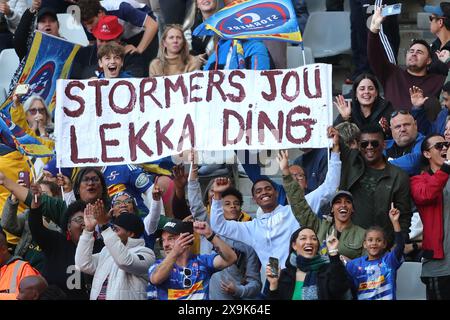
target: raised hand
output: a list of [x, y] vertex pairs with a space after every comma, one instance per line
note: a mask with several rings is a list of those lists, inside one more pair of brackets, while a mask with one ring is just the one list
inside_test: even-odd
[[231, 182], [229, 178], [223, 177], [218, 177], [220, 178], [215, 178], [213, 185], [214, 194], [220, 194], [231, 186]]
[[2, 13], [6, 16], [10, 16], [11, 14], [10, 6], [9, 6], [7, 2], [0, 2], [0, 13]]
[[32, 195], [32, 197], [31, 208], [34, 209], [38, 208], [40, 206], [41, 190], [40, 185], [35, 183], [32, 183], [30, 186], [30, 191]]
[[101, 199], [97, 199], [95, 203], [93, 204], [92, 205], [93, 214], [99, 225], [103, 225], [108, 223], [110, 219], [110, 217], [106, 212], [103, 202]]
[[63, 187], [64, 192], [67, 193], [71, 191], [72, 189], [72, 183], [70, 179], [66, 176], [60, 173], [57, 173], [56, 184], [61, 187]]
[[[270, 285], [270, 290], [274, 291], [275, 290], [278, 288], [278, 283], [279, 279], [278, 275], [273, 275], [270, 264], [267, 264], [266, 267], [265, 271], [266, 273], [266, 278], [268, 281]], [[280, 269], [279, 267], [278, 274], [280, 274]]]
[[43, 1], [40, 0], [32, 0], [32, 3], [30, 11], [33, 13], [38, 11], [41, 6], [41, 2]]
[[331, 255], [335, 255], [337, 254], [337, 250], [339, 243], [339, 241], [334, 234], [331, 234], [326, 240], [327, 250], [328, 248], [328, 253]]
[[329, 138], [333, 139], [333, 144], [332, 151], [335, 152], [339, 152], [339, 139], [340, 135], [338, 131], [338, 130], [331, 126], [330, 125], [327, 129], [327, 133], [328, 137]]
[[196, 150], [195, 149], [191, 149], [189, 156], [189, 160], [191, 164], [191, 169], [190, 178], [189, 176], [190, 181], [196, 181], [198, 178], [198, 154]]
[[400, 216], [400, 210], [394, 207], [394, 203], [392, 201], [391, 206], [389, 213], [389, 217], [391, 221], [395, 232], [399, 232], [400, 230], [399, 218]]
[[423, 91], [421, 88], [414, 86], [411, 88], [409, 88], [409, 91], [411, 102], [414, 108], [418, 108], [424, 105], [425, 101], [429, 98], [428, 97], [424, 97], [423, 92]]
[[185, 250], [189, 250], [190, 246], [191, 246], [194, 239], [194, 235], [189, 233], [182, 233], [175, 241], [171, 254], [173, 254], [177, 257], [184, 253]]
[[442, 50], [440, 50], [436, 51], [436, 54], [439, 60], [444, 63], [447, 63], [447, 61], [450, 57], [450, 51], [446, 49]]
[[289, 172], [288, 155], [288, 151], [286, 150], [280, 150], [278, 154], [277, 155], [277, 160], [279, 164], [280, 169], [285, 176], [289, 175], [290, 174]]
[[213, 233], [213, 232], [209, 224], [205, 221], [195, 221], [193, 222], [193, 226], [194, 232], [195, 232], [206, 237], [206, 238], [210, 237]]
[[161, 200], [162, 195], [162, 191], [158, 185], [155, 185], [153, 188], [152, 193], [152, 197], [154, 201], [158, 201]]
[[345, 101], [343, 95], [338, 95], [337, 97], [336, 95], [336, 100], [334, 103], [340, 114], [345, 121], [349, 120], [349, 119], [351, 115], [351, 102], [349, 101]]
[[374, 13], [372, 16], [370, 27], [370, 31], [374, 33], [378, 33], [385, 18], [381, 14], [381, 6], [375, 6]]
[[84, 217], [85, 229], [90, 232], [94, 231], [97, 224], [97, 220], [95, 219], [94, 212], [94, 206], [91, 204], [87, 204], [85, 209], [84, 212]]
[[184, 165], [182, 164], [180, 164], [175, 166], [172, 168], [173, 178], [174, 176], [173, 181], [176, 189], [180, 190], [184, 190], [187, 183], [187, 179], [188, 177], [186, 173], [185, 172]]

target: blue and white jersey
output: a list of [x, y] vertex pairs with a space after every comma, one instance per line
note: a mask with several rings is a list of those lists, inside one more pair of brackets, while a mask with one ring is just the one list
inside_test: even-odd
[[140, 33], [145, 29], [143, 27], [148, 15], [156, 21], [156, 19], [151, 10], [147, 5], [138, 2], [134, 0], [127, 0], [123, 1], [113, 0], [104, 0], [100, 2], [101, 6], [106, 10], [107, 15], [112, 15], [117, 16], [124, 29], [122, 37], [124, 39], [128, 39]]
[[369, 261], [367, 256], [357, 258], [347, 263], [346, 266], [347, 271], [352, 277], [353, 284], [357, 291], [358, 300], [396, 300], [396, 276], [398, 268], [402, 265], [403, 259], [400, 254], [400, 259], [394, 248], [394, 250], [385, 254], [380, 259]]
[[103, 167], [102, 172], [103, 172], [109, 196], [111, 197], [120, 192], [125, 191], [131, 194], [136, 199], [139, 210], [148, 214], [149, 210], [142, 199], [141, 194], [147, 191], [153, 184], [153, 177], [141, 168], [133, 165], [118, 165], [116, 166], [111, 166]]
[[[147, 291], [147, 296], [149, 300], [209, 300], [209, 284], [211, 275], [219, 270], [214, 268], [213, 261], [217, 254], [211, 254], [209, 255], [196, 255], [190, 258], [186, 267], [182, 267], [175, 264], [167, 280], [158, 286], [149, 283]], [[163, 260], [159, 258], [149, 269], [148, 274], [150, 279], [157, 266], [160, 265]]]

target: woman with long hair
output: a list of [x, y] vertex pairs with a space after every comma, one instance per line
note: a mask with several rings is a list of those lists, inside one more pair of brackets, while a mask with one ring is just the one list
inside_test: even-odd
[[202, 65], [202, 61], [200, 59], [189, 54], [189, 48], [181, 25], [167, 25], [162, 35], [160, 42], [157, 58], [153, 59], [149, 67], [149, 75], [153, 77], [156, 76], [164, 76], [175, 75], [189, 72], [200, 69]]

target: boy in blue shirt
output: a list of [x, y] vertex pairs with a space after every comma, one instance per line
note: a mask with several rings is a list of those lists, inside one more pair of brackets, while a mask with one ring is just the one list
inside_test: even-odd
[[390, 252], [385, 253], [387, 243], [383, 229], [377, 226], [371, 227], [367, 230], [363, 245], [367, 252], [367, 256], [357, 258], [347, 263], [346, 268], [352, 279], [353, 285], [357, 295], [358, 300], [396, 300], [396, 274], [403, 261], [404, 240], [401, 231], [399, 221], [400, 211], [394, 207], [392, 202], [389, 217], [392, 223], [394, 229], [396, 247]]

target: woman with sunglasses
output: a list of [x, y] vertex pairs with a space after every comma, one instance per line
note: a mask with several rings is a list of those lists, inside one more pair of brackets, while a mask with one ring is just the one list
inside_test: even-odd
[[412, 198], [419, 212], [423, 225], [423, 235], [422, 248], [423, 252], [421, 280], [426, 286], [427, 300], [433, 300], [450, 299], [450, 242], [449, 238], [450, 232], [450, 184], [448, 180], [450, 172], [450, 154], [449, 150], [450, 142], [446, 141], [443, 136], [437, 134], [433, 134], [426, 137], [421, 146], [422, 158], [424, 169], [420, 175], [414, 176], [410, 180]]
[[393, 107], [391, 103], [382, 98], [379, 94], [380, 90], [379, 83], [376, 77], [372, 74], [364, 73], [357, 77], [353, 83], [352, 92], [352, 98], [351, 102], [344, 99], [343, 95], [338, 95], [334, 104], [340, 113], [334, 122], [334, 126], [345, 121], [355, 123], [360, 129], [364, 126], [371, 123], [379, 123], [382, 127], [385, 134], [390, 134], [389, 123]]

